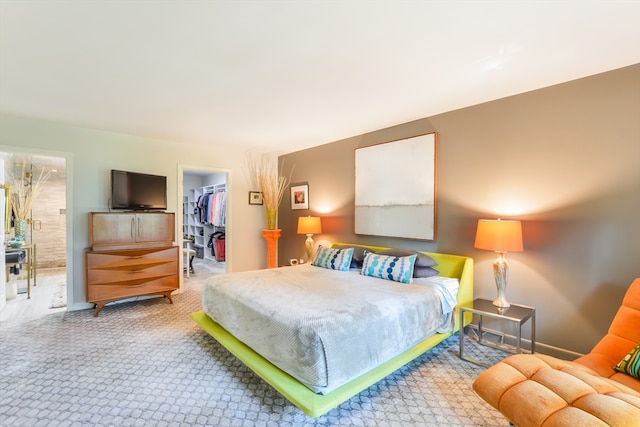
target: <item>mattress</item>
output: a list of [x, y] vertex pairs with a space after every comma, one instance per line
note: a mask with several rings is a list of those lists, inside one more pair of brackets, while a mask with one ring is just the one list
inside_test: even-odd
[[405, 284], [361, 275], [357, 272], [334, 271], [305, 264], [300, 266], [216, 275], [206, 280], [203, 289], [203, 312], [245, 344], [316, 393], [328, 393], [399, 354], [434, 333], [451, 331], [453, 321], [451, 301], [457, 291], [457, 279], [434, 278], [421, 280], [415, 284]]

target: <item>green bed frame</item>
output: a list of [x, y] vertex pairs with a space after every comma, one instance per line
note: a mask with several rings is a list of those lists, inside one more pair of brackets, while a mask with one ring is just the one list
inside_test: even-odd
[[[451, 336], [459, 330], [459, 316], [454, 314], [455, 324], [454, 330], [446, 334], [437, 333], [390, 360], [325, 395], [316, 394], [291, 376], [274, 365], [237, 339], [202, 311], [191, 313], [191, 318], [203, 329], [265, 381], [272, 386], [288, 400], [310, 417], [319, 417], [387, 376]], [[462, 256], [427, 252], [423, 252], [433, 258], [438, 264], [437, 268], [442, 276], [459, 278], [460, 285], [457, 298], [458, 306], [471, 304], [473, 300], [473, 259]], [[385, 248], [361, 245], [352, 245], [374, 250], [380, 250]], [[465, 317], [465, 326], [471, 320]]]

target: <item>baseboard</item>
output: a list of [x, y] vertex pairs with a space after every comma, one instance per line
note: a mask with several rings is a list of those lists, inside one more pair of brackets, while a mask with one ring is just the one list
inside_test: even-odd
[[[113, 301], [104, 306], [106, 307], [113, 305], [127, 303], [135, 302], [153, 298], [164, 298], [164, 295], [151, 294], [149, 295], [143, 295], [131, 297], [124, 299]], [[66, 306], [68, 311], [72, 311], [90, 309], [94, 309], [95, 305], [92, 303], [88, 303], [78, 303]]]
[[536, 342], [536, 352], [549, 355], [560, 359], [567, 360], [573, 360], [579, 357], [583, 356], [583, 354], [575, 352], [565, 349], [557, 347], [542, 343]]
[[[583, 355], [583, 354], [543, 343], [539, 341], [536, 341], [535, 346], [535, 352], [545, 354], [564, 360], [573, 360]], [[496, 341], [499, 341], [510, 346], [514, 346], [516, 341], [516, 336], [509, 334], [505, 334], [504, 332], [486, 328], [482, 328], [484, 333], [494, 336]], [[522, 338], [521, 345], [523, 352], [527, 353], [531, 353], [531, 340]], [[472, 331], [477, 336], [478, 327], [474, 324], [470, 324], [465, 327], [465, 334], [469, 335], [469, 331]]]
[[67, 311], [74, 311], [81, 310], [90, 309], [94, 308], [94, 305], [89, 303], [77, 303], [75, 304], [67, 305]]

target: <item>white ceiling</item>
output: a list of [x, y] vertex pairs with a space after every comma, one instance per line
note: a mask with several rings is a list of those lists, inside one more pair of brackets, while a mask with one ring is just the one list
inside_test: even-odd
[[72, 1], [0, 1], [0, 112], [167, 140], [290, 152], [441, 113], [640, 62], [640, 0], [603, 1], [358, 1], [280, 0], [230, 1], [207, 0]]

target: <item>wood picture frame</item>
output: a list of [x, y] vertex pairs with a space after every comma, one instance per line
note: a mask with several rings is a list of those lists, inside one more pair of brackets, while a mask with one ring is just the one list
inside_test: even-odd
[[436, 241], [437, 173], [437, 132], [355, 149], [355, 234], [381, 236]]
[[249, 205], [263, 205], [263, 196], [261, 192], [257, 191], [250, 191], [249, 194]]
[[300, 210], [309, 209], [309, 185], [306, 183], [302, 183], [290, 186], [291, 208], [293, 210]]

